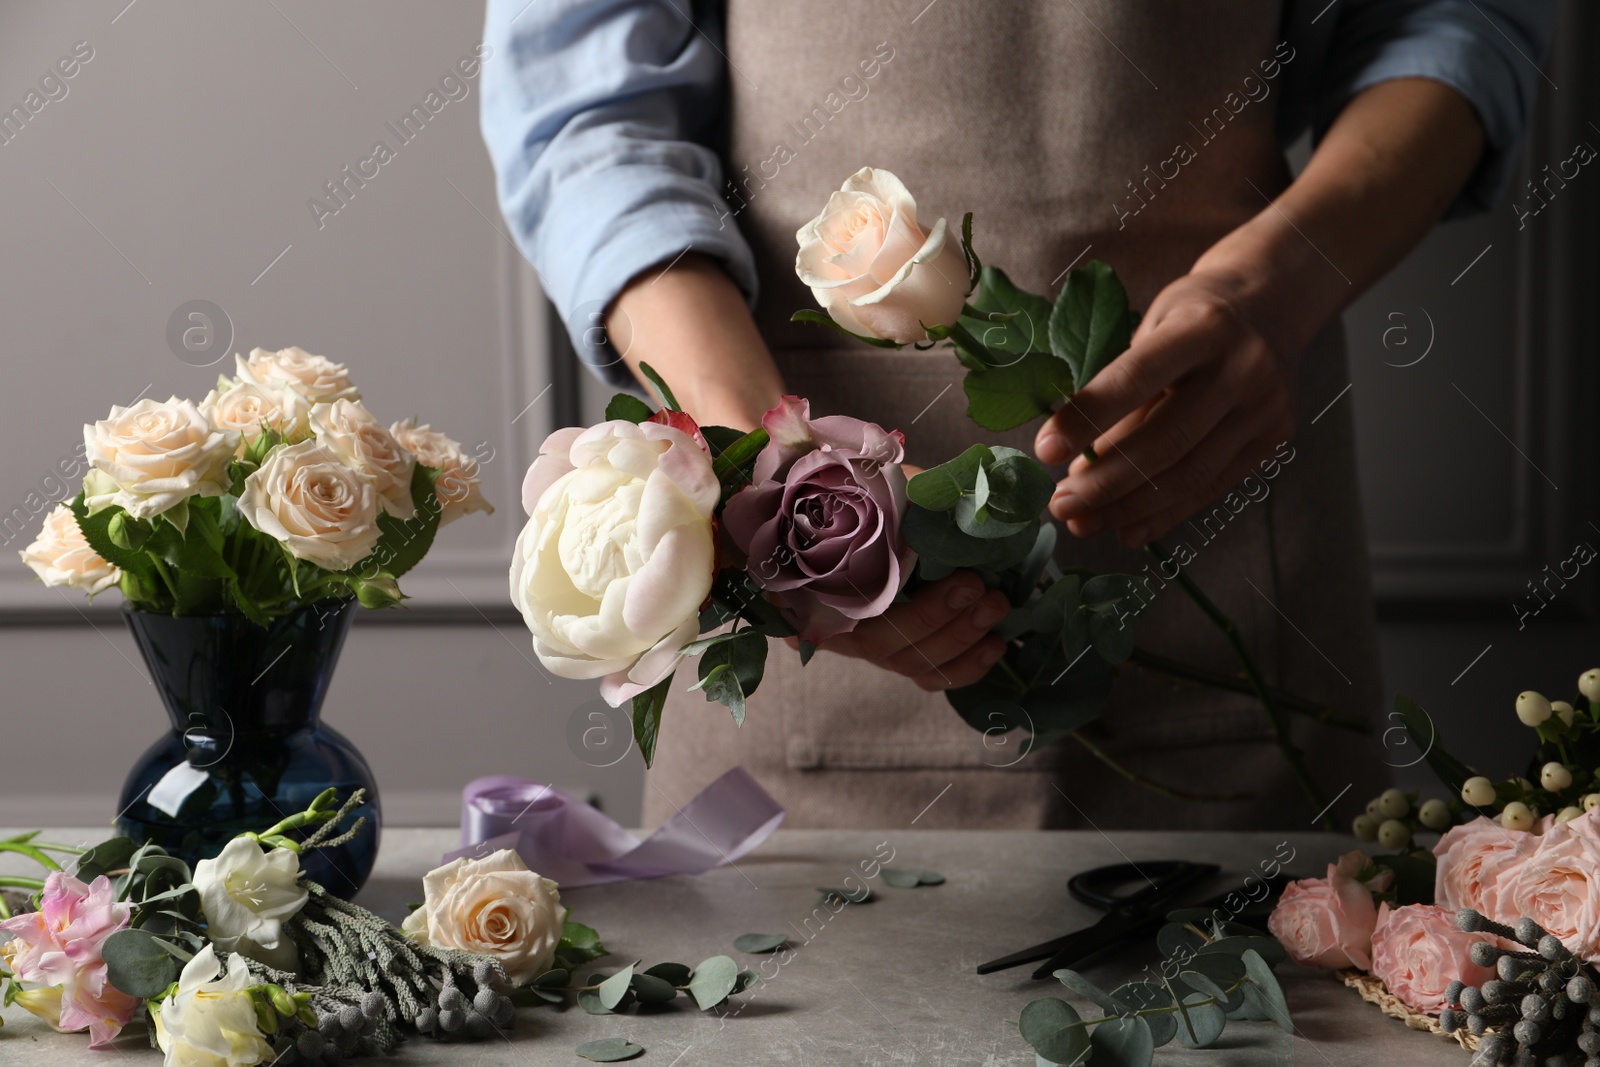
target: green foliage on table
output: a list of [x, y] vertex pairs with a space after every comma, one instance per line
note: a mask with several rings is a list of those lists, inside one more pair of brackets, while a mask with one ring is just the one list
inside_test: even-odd
[[618, 1037], [610, 1037], [590, 1041], [575, 1048], [576, 1055], [592, 1061], [605, 1063], [625, 1061], [636, 1057], [645, 1053], [645, 1048], [627, 1039]]
[[790, 937], [786, 934], [746, 933], [734, 938], [733, 945], [735, 950], [743, 953], [756, 954], [770, 953], [788, 945]]
[[885, 884], [898, 888], [914, 888], [920, 886], [935, 886], [943, 884], [945, 880], [943, 875], [931, 870], [914, 868], [886, 868], [881, 868], [880, 875]]
[[571, 969], [557, 967], [537, 977], [530, 985], [516, 994], [521, 1000], [561, 1004], [573, 999], [589, 1015], [617, 1015], [637, 1006], [659, 1007], [672, 1003], [681, 994], [690, 998], [699, 1010], [706, 1011], [724, 1005], [730, 997], [745, 991], [758, 977], [754, 971], [743, 970], [727, 955], [709, 957], [693, 968], [678, 962], [663, 962], [641, 970], [639, 960], [610, 973], [590, 973], [582, 984], [573, 984]]

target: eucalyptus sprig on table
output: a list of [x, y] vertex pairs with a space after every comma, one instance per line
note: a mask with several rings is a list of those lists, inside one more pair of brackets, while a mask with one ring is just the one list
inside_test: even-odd
[[1070, 1004], [1058, 998], [1041, 998], [1026, 1004], [1018, 1020], [1019, 1031], [1034, 1050], [1040, 1064], [1078, 1064], [1087, 1059], [1100, 1067], [1150, 1067], [1155, 1049], [1175, 1040], [1186, 1048], [1206, 1048], [1217, 1042], [1229, 1020], [1271, 1021], [1290, 1034], [1294, 1029], [1282, 989], [1272, 969], [1287, 956], [1279, 942], [1247, 925], [1218, 919], [1206, 909], [1185, 909], [1171, 913], [1156, 940], [1164, 955], [1157, 981], [1133, 981], [1106, 992], [1081, 973], [1065, 968], [1053, 974], [1070, 991], [1092, 1002], [1104, 1014], [1086, 1021]]

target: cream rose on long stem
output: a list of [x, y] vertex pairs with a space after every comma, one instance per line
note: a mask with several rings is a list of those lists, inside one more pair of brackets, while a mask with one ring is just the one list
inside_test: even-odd
[[434, 485], [435, 495], [440, 507], [440, 526], [444, 526], [471, 512], [493, 513], [494, 509], [482, 494], [478, 459], [468, 455], [459, 442], [425, 424], [418, 425], [414, 420], [408, 419], [392, 424], [391, 433], [401, 446], [416, 457], [416, 461], [439, 472]]
[[318, 404], [310, 410], [310, 424], [316, 440], [348, 466], [371, 477], [385, 511], [401, 520], [414, 517], [416, 509], [411, 493], [411, 485], [416, 458], [356, 400], [338, 400], [330, 404]]
[[524, 985], [551, 968], [563, 929], [566, 911], [561, 904], [557, 884], [529, 870], [516, 851], [501, 850], [481, 859], [459, 858], [427, 874], [424, 879], [425, 902], [404, 919], [401, 931], [421, 944], [492, 957], [501, 963], [513, 985]]
[[241, 438], [240, 450], [266, 428], [278, 431], [290, 443], [307, 439], [311, 433], [309, 421], [311, 405], [302, 395], [287, 386], [236, 381], [224, 390], [213, 389], [200, 403], [200, 409], [217, 429], [239, 431]]
[[303, 909], [310, 893], [299, 883], [300, 859], [296, 852], [280, 847], [267, 851], [249, 838], [239, 837], [230, 841], [216, 858], [200, 860], [193, 870], [193, 884], [198, 891], [210, 941], [229, 952], [241, 952], [280, 970], [293, 971], [299, 957], [292, 942], [283, 934], [283, 923]]
[[351, 383], [346, 365], [307, 352], [296, 345], [275, 352], [259, 348], [253, 349], [248, 358], [236, 355], [236, 373], [241, 380], [258, 385], [282, 385], [291, 388], [311, 403], [330, 403], [339, 399], [360, 400], [360, 391]]
[[910, 344], [926, 340], [926, 327], [952, 325], [960, 315], [968, 291], [969, 273], [964, 253], [942, 217], [927, 231], [917, 221], [915, 200], [900, 180], [889, 171], [867, 167], [853, 175], [830, 198], [824, 210], [797, 232], [796, 272], [836, 324], [854, 333]]
[[24, 562], [35, 572], [46, 585], [76, 588], [87, 593], [90, 597], [118, 583], [121, 578], [120, 570], [99, 556], [88, 544], [71, 509], [59, 503], [48, 515], [37, 538], [19, 553]]
[[349, 467], [314, 440], [273, 449], [260, 468], [248, 476], [238, 503], [239, 511], [254, 528], [283, 543], [292, 555], [334, 571], [345, 571], [371, 553], [381, 534], [376, 522], [379, 513], [377, 492], [371, 478]]
[[261, 1033], [252, 999], [247, 991], [253, 980], [242, 955], [232, 954], [225, 969], [221, 967], [214, 947], [208, 944], [183, 966], [175, 993], [152, 1006], [152, 1016], [158, 1044], [165, 1054], [168, 1067], [250, 1067], [273, 1060], [273, 1048]]
[[93, 468], [104, 473], [116, 486], [116, 491], [106, 495], [101, 503], [119, 505], [136, 518], [148, 518], [161, 513], [194, 496], [224, 496], [229, 490], [228, 468], [241, 438], [236, 431], [216, 429], [192, 402], [174, 397], [163, 403], [147, 397], [128, 407], [113, 406], [107, 419], [84, 426], [87, 459]]
[[545, 665], [558, 676], [583, 679], [602, 677], [601, 695], [615, 707], [672, 674], [680, 649], [698, 635], [698, 610], [712, 586], [714, 559], [712, 516], [721, 492], [708, 455], [686, 432], [660, 424], [613, 420], [587, 429], [567, 428], [549, 435], [523, 483], [523, 504], [530, 517], [517, 541], [510, 571], [511, 596], [532, 633], [534, 651]]

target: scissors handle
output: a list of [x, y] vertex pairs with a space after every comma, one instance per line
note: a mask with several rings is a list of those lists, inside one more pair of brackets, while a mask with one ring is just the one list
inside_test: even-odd
[[[1100, 867], [1078, 873], [1068, 880], [1068, 890], [1075, 899], [1106, 911], [1123, 912], [1149, 909], [1157, 900], [1165, 900], [1218, 873], [1219, 865], [1181, 860], [1158, 860], [1139, 863], [1130, 862]], [[1139, 886], [1132, 893], [1121, 893], [1121, 889], [1130, 885]]]

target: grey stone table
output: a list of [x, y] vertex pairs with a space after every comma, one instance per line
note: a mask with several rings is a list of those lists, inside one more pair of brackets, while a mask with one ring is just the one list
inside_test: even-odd
[[[582, 1065], [573, 1048], [596, 1037], [623, 1035], [646, 1047], [642, 1067], [767, 1064], [1033, 1067], [1034, 1057], [1014, 1026], [1023, 1004], [1039, 996], [1071, 996], [1056, 982], [1032, 982], [1024, 969], [979, 977], [976, 963], [1087, 924], [1100, 914], [1070, 899], [1064, 883], [1072, 872], [1108, 863], [1175, 857], [1217, 861], [1237, 880], [1272, 856], [1285, 834], [888, 831], [781, 831], [735, 866], [706, 874], [571, 890], [562, 894], [577, 919], [596, 927], [614, 956], [595, 965], [605, 971], [635, 960], [697, 962], [711, 955], [730, 954], [764, 977], [726, 1010], [700, 1014], [686, 998], [653, 1015], [589, 1016], [580, 1009], [523, 1008], [509, 1037], [473, 1045], [416, 1041], [405, 1046], [393, 1063], [471, 1067]], [[1299, 1033], [1291, 1037], [1269, 1023], [1231, 1023], [1218, 1048], [1195, 1052], [1171, 1044], [1156, 1053], [1156, 1066], [1265, 1064], [1465, 1066], [1470, 1057], [1447, 1039], [1404, 1029], [1327, 976], [1286, 965], [1280, 969]], [[137, 1027], [118, 1040], [115, 1051], [88, 1052], [81, 1035], [59, 1036], [14, 1006], [0, 1028], [0, 1065], [160, 1063]], [[390, 830], [361, 902], [396, 922], [420, 895], [420, 878], [454, 842], [451, 830]], [[946, 875], [944, 886], [900, 890], [873, 883], [879, 899], [832, 914], [818, 907], [817, 887], [841, 884], [850, 871], [892, 849], [892, 866], [927, 867]], [[1292, 874], [1321, 874], [1328, 860], [1352, 845], [1347, 838], [1291, 833]], [[730, 943], [741, 932], [790, 933], [793, 957], [780, 968], [775, 958], [739, 956]], [[1127, 979], [1157, 958], [1152, 942], [1087, 971], [1106, 987]], [[105, 836], [73, 830], [51, 832], [74, 841]]]

